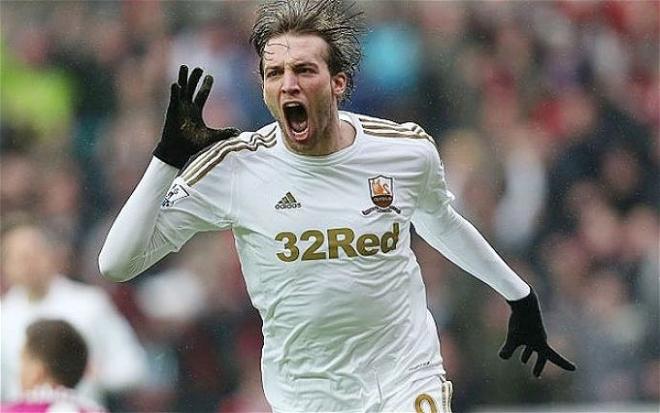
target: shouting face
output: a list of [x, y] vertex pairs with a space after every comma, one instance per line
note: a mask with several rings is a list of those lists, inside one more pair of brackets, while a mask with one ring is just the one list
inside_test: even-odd
[[327, 64], [328, 52], [328, 44], [317, 35], [288, 33], [271, 38], [265, 46], [263, 57], [263, 71], [264, 75], [263, 92], [266, 105], [281, 127], [287, 144], [293, 151], [308, 155], [320, 155], [330, 153], [332, 146], [331, 139], [336, 139], [339, 133], [338, 108], [338, 100], [346, 89], [347, 81], [345, 74], [341, 73], [331, 75]]

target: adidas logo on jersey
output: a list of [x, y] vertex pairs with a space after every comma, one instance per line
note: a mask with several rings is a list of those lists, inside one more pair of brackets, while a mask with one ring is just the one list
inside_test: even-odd
[[287, 192], [285, 196], [275, 205], [275, 209], [287, 209], [300, 208], [302, 207], [301, 203], [299, 203], [291, 193], [292, 192]]

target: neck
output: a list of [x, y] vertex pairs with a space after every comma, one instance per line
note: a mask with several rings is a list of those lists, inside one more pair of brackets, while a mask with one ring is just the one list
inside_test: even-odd
[[47, 283], [45, 284], [36, 285], [30, 286], [27, 290], [27, 296], [29, 301], [32, 302], [41, 301], [39, 300], [43, 299], [48, 292], [49, 288], [49, 284]]
[[341, 150], [351, 145], [355, 138], [355, 133], [351, 125], [347, 122], [340, 120], [339, 114], [336, 110], [326, 130], [321, 138], [318, 142], [318, 150], [313, 155], [328, 155]]

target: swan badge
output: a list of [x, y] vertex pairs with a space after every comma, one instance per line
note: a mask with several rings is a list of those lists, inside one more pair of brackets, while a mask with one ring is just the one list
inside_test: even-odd
[[394, 183], [394, 178], [382, 175], [379, 175], [375, 177], [368, 178], [371, 200], [376, 205], [362, 211], [363, 216], [369, 215], [374, 212], [379, 212], [383, 213], [393, 211], [400, 214], [401, 210], [392, 204], [394, 197], [393, 187]]

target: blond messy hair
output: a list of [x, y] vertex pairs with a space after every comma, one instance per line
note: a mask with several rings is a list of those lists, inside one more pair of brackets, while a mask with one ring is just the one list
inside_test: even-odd
[[330, 73], [334, 75], [343, 72], [347, 78], [347, 87], [343, 99], [349, 98], [354, 88], [354, 77], [357, 73], [362, 56], [360, 37], [364, 31], [363, 12], [356, 10], [355, 2], [347, 2], [339, 0], [273, 0], [263, 2], [258, 9], [250, 40], [260, 58], [259, 69], [263, 80], [263, 57], [265, 46], [271, 38], [288, 33], [319, 35], [328, 45], [328, 51], [327, 62]]

